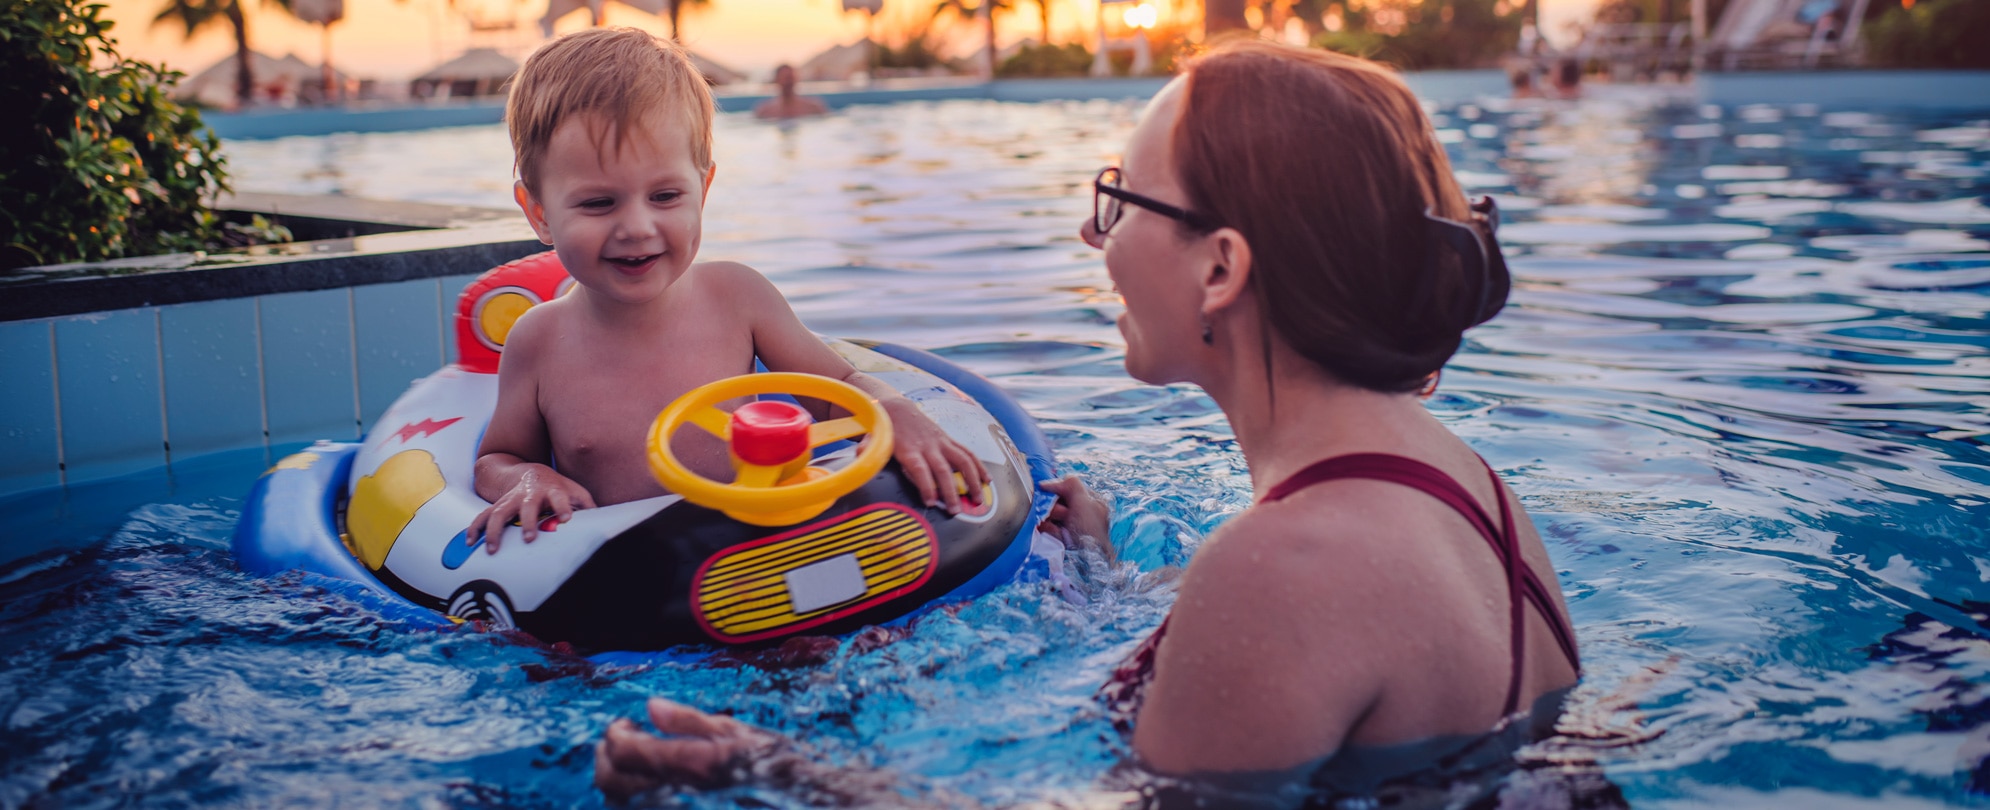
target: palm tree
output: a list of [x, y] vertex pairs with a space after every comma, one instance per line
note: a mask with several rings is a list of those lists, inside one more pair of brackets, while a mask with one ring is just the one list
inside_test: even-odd
[[668, 0], [668, 17], [672, 40], [681, 44], [683, 40], [680, 34], [680, 5], [708, 6], [712, 0]]
[[[170, 21], [178, 21], [184, 25], [186, 39], [192, 38], [200, 31], [224, 19], [232, 30], [237, 47], [236, 60], [236, 96], [239, 105], [246, 106], [253, 101], [255, 84], [251, 64], [251, 55], [246, 18], [239, 0], [169, 0], [150, 24], [155, 27]], [[290, 0], [263, 0], [275, 3], [286, 11], [290, 10]]]
[[1205, 36], [1212, 35], [1231, 30], [1248, 30], [1245, 14], [1246, 0], [1206, 0], [1204, 25]]
[[971, 0], [941, 0], [935, 8], [933, 17], [937, 18], [950, 10], [957, 12], [962, 18], [973, 19], [985, 17], [986, 50], [988, 63], [988, 71], [991, 78], [995, 75], [997, 64], [996, 34], [994, 19], [994, 12], [1010, 10], [1012, 0], [980, 0], [971, 4]]
[[1039, 6], [1042, 34], [1041, 43], [1047, 45], [1051, 43], [1051, 0], [1036, 0]]

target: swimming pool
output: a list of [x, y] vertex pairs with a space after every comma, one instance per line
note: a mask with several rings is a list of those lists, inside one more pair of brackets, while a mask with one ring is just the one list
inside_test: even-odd
[[[1701, 108], [1660, 91], [1602, 91], [1578, 103], [1448, 105], [1435, 111], [1440, 132], [1471, 191], [1500, 195], [1516, 280], [1513, 307], [1473, 335], [1431, 406], [1503, 473], [1534, 514], [1567, 589], [1589, 670], [1568, 724], [1581, 732], [1528, 750], [1529, 766], [1586, 760], [1635, 806], [1905, 806], [1985, 803], [1971, 788], [1990, 788], [1990, 452], [1990, 207], [1990, 111], [1944, 115], [1821, 110], [1798, 105]], [[238, 574], [226, 550], [239, 499], [266, 462], [260, 451], [218, 456], [162, 473], [0, 501], [9, 514], [60, 511], [49, 536], [10, 537], [0, 584], [0, 806], [158, 803], [548, 806], [589, 805], [592, 741], [651, 693], [738, 714], [810, 741], [825, 757], [887, 765], [941, 801], [1109, 803], [1116, 742], [1090, 702], [1106, 671], [1159, 622], [1173, 594], [1156, 569], [1181, 561], [1248, 497], [1242, 462], [1213, 403], [1191, 388], [1143, 386], [1125, 377], [1104, 267], [1076, 237], [1093, 171], [1114, 159], [1138, 107], [1108, 102], [1017, 104], [960, 101], [859, 108], [784, 128], [723, 116], [703, 253], [762, 267], [817, 331], [923, 345], [1005, 384], [1043, 421], [1061, 457], [1115, 500], [1127, 568], [1089, 571], [1083, 607], [1026, 584], [921, 622], [908, 638], [807, 666], [596, 671], [499, 636], [396, 629], [340, 596]], [[509, 151], [499, 127], [229, 143], [244, 188], [506, 205]], [[797, 797], [758, 792], [704, 795], [693, 804], [796, 803]], [[1538, 788], [1524, 771], [1505, 783], [1517, 804]]]

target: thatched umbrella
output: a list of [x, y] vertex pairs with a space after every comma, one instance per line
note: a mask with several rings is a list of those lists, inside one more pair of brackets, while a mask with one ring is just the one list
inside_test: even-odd
[[503, 92], [505, 83], [519, 70], [519, 63], [491, 48], [474, 48], [414, 78], [412, 83], [415, 96], [426, 97], [435, 96], [439, 88], [446, 88], [451, 97], [492, 95]]
[[[290, 53], [280, 60], [251, 50], [250, 68], [256, 79], [255, 95], [267, 101], [279, 101], [295, 98], [301, 89], [318, 84], [322, 79], [321, 70]], [[232, 55], [178, 83], [173, 92], [176, 98], [218, 108], [226, 108], [236, 100], [234, 84], [237, 71], [236, 57]], [[342, 86], [346, 80], [345, 75], [333, 72], [334, 81]]]

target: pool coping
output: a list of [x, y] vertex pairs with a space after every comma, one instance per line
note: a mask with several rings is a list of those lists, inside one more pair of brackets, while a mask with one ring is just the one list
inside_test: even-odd
[[242, 193], [225, 198], [216, 208], [226, 212], [261, 213], [316, 234], [342, 233], [346, 235], [213, 253], [164, 254], [99, 262], [41, 266], [0, 271], [0, 323], [149, 307], [318, 290], [470, 274], [546, 249], [516, 211], [340, 197]]
[[[997, 80], [946, 78], [880, 80], [862, 88], [840, 83], [805, 83], [799, 90], [835, 109], [861, 105], [957, 100], [987, 100], [1022, 103], [1105, 100], [1110, 101], [1143, 100], [1157, 93], [1172, 77], [1144, 77], [1003, 79]], [[209, 113], [203, 118], [223, 139], [252, 140], [351, 133], [395, 132], [501, 123], [504, 109], [503, 99], [480, 99], [471, 101], [313, 109], [268, 110], [239, 113]], [[1505, 73], [1499, 70], [1415, 71], [1402, 76], [1421, 96], [1442, 102], [1465, 101], [1486, 94], [1504, 94], [1509, 90]], [[745, 113], [770, 97], [766, 85], [752, 85], [750, 90], [719, 89], [714, 100], [720, 112]]]

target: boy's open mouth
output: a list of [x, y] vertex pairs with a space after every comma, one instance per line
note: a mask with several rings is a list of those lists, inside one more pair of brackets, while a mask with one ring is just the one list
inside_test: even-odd
[[607, 261], [623, 273], [633, 275], [639, 274], [648, 270], [662, 254], [648, 254], [650, 255], [627, 257], [607, 257]]

